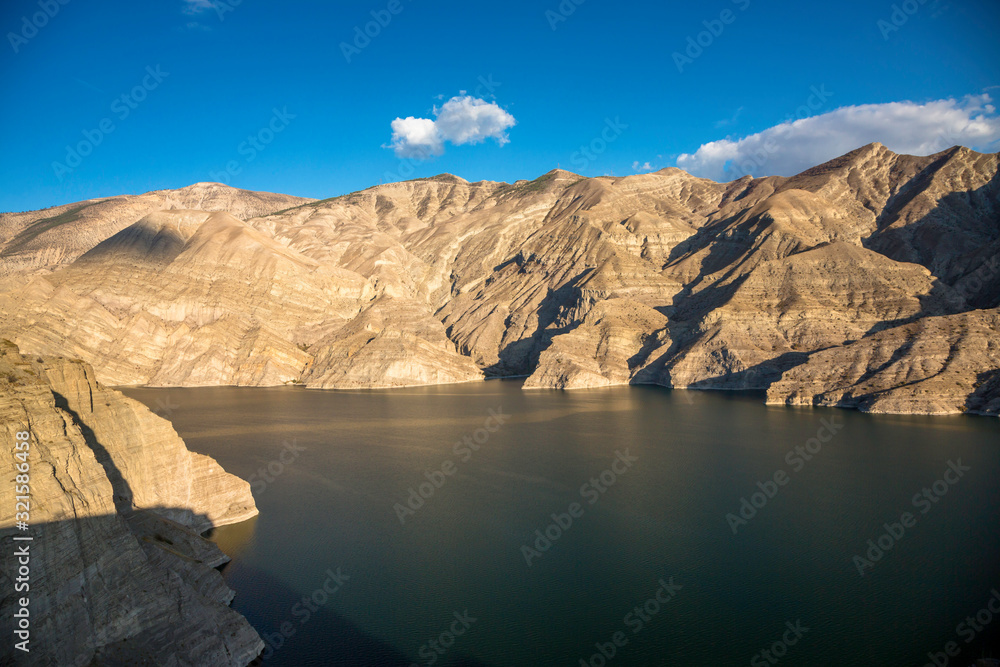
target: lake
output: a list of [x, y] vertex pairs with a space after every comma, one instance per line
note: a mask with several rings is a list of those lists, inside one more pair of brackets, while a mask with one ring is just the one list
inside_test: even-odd
[[433, 387], [349, 392], [278, 388], [125, 389], [125, 393], [170, 419], [191, 450], [214, 456], [229, 472], [251, 481], [260, 516], [246, 523], [217, 529], [211, 537], [233, 558], [222, 573], [237, 594], [233, 604], [266, 639], [265, 665], [612, 665], [878, 665], [971, 664], [976, 657], [1000, 654], [1000, 421], [988, 418], [867, 415], [850, 411], [764, 406], [760, 394], [714, 393], [633, 387], [572, 391], [523, 391], [518, 380]]

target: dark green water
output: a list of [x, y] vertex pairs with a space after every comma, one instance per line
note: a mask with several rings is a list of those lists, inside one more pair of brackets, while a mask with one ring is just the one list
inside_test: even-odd
[[[759, 397], [637, 388], [561, 392], [522, 391], [518, 382], [497, 382], [393, 391], [323, 392], [298, 389], [133, 389], [125, 392], [169, 417], [190, 448], [214, 457], [229, 471], [253, 482], [259, 518], [217, 531], [214, 537], [233, 558], [223, 574], [238, 594], [233, 604], [271, 643], [264, 665], [305, 665], [595, 665], [925, 665], [938, 652], [938, 664], [967, 665], [982, 654], [1000, 656], [1000, 614], [987, 611], [993, 589], [1000, 589], [1000, 421], [985, 418], [874, 416], [845, 411], [765, 407]], [[772, 496], [735, 535], [726, 517], [752, 495], [778, 472], [785, 485], [764, 485]], [[579, 516], [527, 565], [523, 546], [547, 546], [534, 540], [575, 502]], [[432, 472], [445, 468], [432, 495], [402, 523], [396, 511]], [[880, 536], [891, 548], [861, 576], [856, 562]], [[502, 427], [487, 421], [490, 409], [508, 415]], [[459, 444], [465, 436], [482, 441], [477, 452]], [[984, 608], [976, 627], [958, 625]], [[947, 642], [955, 642], [960, 657], [946, 657]], [[926, 487], [934, 500], [913, 499]], [[895, 525], [909, 511], [909, 527]], [[886, 522], [899, 537], [884, 536]]]

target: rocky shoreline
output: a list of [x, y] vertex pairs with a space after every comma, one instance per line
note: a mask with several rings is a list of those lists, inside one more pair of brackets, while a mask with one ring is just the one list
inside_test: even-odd
[[[190, 452], [168, 423], [137, 402], [97, 382], [93, 368], [82, 362], [61, 358], [21, 355], [11, 343], [0, 343], [0, 410], [5, 454], [0, 469], [12, 483], [0, 487], [0, 616], [10, 621], [26, 596], [30, 615], [30, 652], [21, 653], [8, 641], [2, 649], [5, 660], [16, 658], [20, 664], [57, 665], [226, 665], [244, 667], [264, 649], [263, 641], [245, 619], [228, 606], [236, 593], [226, 586], [217, 567], [230, 559], [200, 534], [211, 527], [242, 521], [257, 514], [249, 484], [225, 472], [212, 458]], [[18, 530], [15, 520], [15, 441], [18, 433], [30, 433], [27, 461], [30, 468], [30, 518], [27, 530]], [[30, 549], [29, 589], [17, 594], [13, 579], [20, 562], [14, 548]]]

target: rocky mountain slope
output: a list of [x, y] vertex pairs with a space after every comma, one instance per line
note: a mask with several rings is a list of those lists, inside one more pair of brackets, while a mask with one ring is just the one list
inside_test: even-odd
[[139, 195], [128, 195], [95, 199], [28, 212], [0, 214], [0, 276], [23, 272], [35, 272], [70, 263], [95, 245], [155, 211], [176, 210], [225, 211], [240, 219], [247, 219], [313, 201], [307, 198], [279, 194], [241, 190], [217, 183], [198, 183], [181, 189], [154, 191]]
[[[98, 383], [90, 365], [62, 358], [22, 356], [12, 344], [0, 341], [0, 421], [6, 448], [0, 468], [7, 483], [0, 490], [0, 585], [0, 615], [9, 625], [23, 595], [30, 600], [30, 653], [15, 651], [11, 631], [0, 653], [0, 662], [17, 659], [17, 664], [58, 665], [246, 665], [262, 651], [264, 644], [248, 622], [228, 606], [234, 595], [215, 568], [229, 558], [199, 534], [210, 527], [244, 520], [257, 513], [248, 483], [226, 473], [212, 458], [189, 452], [168, 422], [152, 414], [144, 406]], [[15, 433], [29, 431], [30, 520], [27, 532], [15, 528]], [[15, 549], [27, 545], [30, 550], [30, 588], [16, 593], [13, 578], [20, 568]], [[15, 537], [31, 536], [32, 541], [15, 541]]]
[[470, 381], [489, 376], [526, 375], [525, 388], [570, 388], [636, 383], [692, 388], [767, 390], [770, 403], [839, 405], [893, 412], [997, 412], [997, 309], [1000, 304], [1000, 181], [997, 157], [958, 147], [927, 157], [898, 155], [874, 143], [790, 178], [773, 177], [717, 183], [674, 169], [620, 178], [585, 178], [557, 169], [532, 181], [472, 183], [447, 175], [377, 187], [252, 218], [181, 210], [155, 212], [116, 233], [96, 230], [79, 258], [58, 270], [11, 268], [0, 282], [0, 333], [29, 351], [73, 355], [94, 363], [102, 380], [112, 384], [188, 385], [301, 383], [314, 388], [384, 387]]

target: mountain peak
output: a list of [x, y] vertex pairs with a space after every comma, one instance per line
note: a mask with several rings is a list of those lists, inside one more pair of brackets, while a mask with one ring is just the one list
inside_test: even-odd
[[202, 192], [206, 192], [229, 191], [234, 192], [239, 191], [239, 189], [220, 182], [197, 182], [178, 188], [166, 188], [151, 191], [145, 194], [159, 194], [163, 193], [172, 194], [178, 194], [182, 193], [186, 194]]
[[583, 176], [560, 168], [555, 168], [542, 175], [545, 176], [550, 176], [559, 179], [579, 179]]
[[860, 147], [844, 155], [843, 158], [856, 157], [882, 156], [884, 155], [893, 156], [898, 155], [882, 143], [875, 141]]
[[447, 183], [467, 184], [469, 183], [465, 178], [448, 173], [442, 173], [434, 176], [414, 179], [411, 179], [415, 182], [420, 181], [431, 181]]

